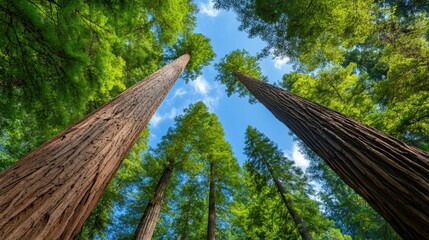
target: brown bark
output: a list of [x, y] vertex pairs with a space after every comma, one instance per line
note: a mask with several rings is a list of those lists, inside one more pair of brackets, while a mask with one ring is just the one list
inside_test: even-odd
[[70, 127], [43, 145], [27, 155], [0, 175], [0, 239], [72, 239], [80, 230], [84, 222], [96, 204], [108, 183], [171, 87], [183, 70], [189, 59], [190, 55], [184, 55], [124, 92], [113, 100]]
[[162, 175], [156, 186], [154, 194], [152, 198], [147, 205], [143, 216], [137, 229], [135, 236], [135, 240], [149, 240], [151, 239], [156, 226], [157, 220], [159, 216], [166, 191], [169, 185], [170, 180], [172, 176], [173, 171], [173, 167], [168, 166], [165, 167]]
[[291, 215], [294, 222], [303, 240], [310, 240], [312, 239], [305, 222], [301, 216], [295, 211], [292, 200], [288, 197], [287, 198], [287, 193], [288, 193], [277, 177], [274, 173], [271, 167], [268, 162], [264, 159], [264, 163], [268, 170], [275, 184], [283, 202]]
[[216, 181], [215, 183], [214, 163], [210, 161], [210, 171], [209, 182], [210, 180], [209, 187], [209, 205], [208, 226], [208, 230], [207, 239], [210, 240], [215, 240], [215, 233], [216, 217], [216, 213], [215, 200], [216, 202], [215, 195], [215, 187]]
[[352, 188], [359, 194], [382, 216], [387, 220], [399, 235], [406, 239], [429, 239], [429, 154], [419, 149], [407, 145], [399, 140], [332, 110], [271, 85], [255, 79], [241, 73], [235, 73], [239, 79], [261, 103], [265, 105], [269, 110], [319, 156]]

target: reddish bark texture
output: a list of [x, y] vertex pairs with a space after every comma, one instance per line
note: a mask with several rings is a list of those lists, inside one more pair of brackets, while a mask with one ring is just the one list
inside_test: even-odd
[[124, 158], [128, 153], [173, 84], [181, 73], [189, 60], [190, 55], [184, 55], [124, 92], [113, 100], [70, 127], [43, 145], [27, 155], [0, 175], [0, 239], [72, 239], [79, 231]]
[[143, 216], [137, 229], [135, 236], [135, 240], [149, 240], [151, 239], [156, 226], [157, 220], [160, 214], [161, 209], [165, 194], [166, 191], [169, 185], [169, 183], [173, 173], [173, 167], [165, 167], [162, 175], [157, 184], [153, 197], [147, 205]]
[[260, 102], [264, 105], [282, 122], [319, 156], [352, 188], [359, 194], [382, 216], [386, 219], [396, 231], [400, 235], [405, 239], [429, 239], [429, 154], [421, 150], [406, 144], [382, 132], [363, 124], [332, 110], [271, 85], [255, 79], [241, 73], [234, 73], [239, 79]]

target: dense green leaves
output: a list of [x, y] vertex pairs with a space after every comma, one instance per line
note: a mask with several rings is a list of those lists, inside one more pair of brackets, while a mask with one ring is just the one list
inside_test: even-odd
[[341, 62], [343, 58], [342, 54], [344, 49], [363, 42], [371, 31], [372, 21], [371, 9], [372, 1], [366, 0], [355, 1], [352, 8], [349, 1], [341, 0], [332, 1], [328, 0], [319, 1], [305, 0], [287, 1], [273, 0], [269, 1], [257, 0], [248, 0], [239, 2], [227, 0], [216, 0], [216, 7], [231, 9], [237, 13], [240, 21], [240, 30], [244, 30], [252, 37], [260, 37], [267, 45], [262, 54], [267, 55], [272, 51], [276, 57], [283, 57], [287, 56], [294, 60], [304, 61], [308, 67], [313, 69], [326, 60], [337, 62]]
[[233, 51], [222, 58], [219, 63], [215, 64], [215, 68], [218, 72], [218, 75], [216, 76], [216, 80], [219, 81], [226, 86], [226, 90], [229, 97], [231, 94], [236, 93], [241, 97], [248, 96], [250, 103], [254, 103], [257, 101], [244, 86], [238, 80], [234, 75], [235, 72], [240, 72], [245, 73], [248, 75], [266, 82], [268, 77], [262, 75], [262, 71], [257, 61], [257, 57], [250, 55], [249, 51], [244, 50], [237, 50]]
[[213, 51], [210, 44], [210, 40], [201, 34], [191, 34], [185, 36], [181, 39], [180, 39], [176, 45], [172, 46], [168, 54], [170, 59], [174, 59], [182, 55], [187, 53], [191, 55], [191, 58], [185, 70], [184, 75], [185, 81], [193, 80], [197, 77], [203, 73], [201, 71], [203, 66], [207, 66], [210, 62], [216, 55]]

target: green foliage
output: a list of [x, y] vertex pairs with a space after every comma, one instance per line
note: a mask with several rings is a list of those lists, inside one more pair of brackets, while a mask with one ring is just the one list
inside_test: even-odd
[[227, 95], [230, 96], [234, 93], [237, 93], [240, 97], [249, 96], [249, 103], [255, 103], [256, 99], [250, 93], [243, 84], [242, 85], [234, 75], [235, 72], [241, 72], [246, 74], [257, 79], [267, 82], [267, 77], [262, 75], [262, 71], [257, 61], [258, 61], [256, 57], [250, 55], [250, 53], [243, 49], [244, 50], [237, 50], [233, 51], [222, 58], [219, 63], [215, 64], [215, 69], [217, 70], [218, 74], [215, 79], [220, 82], [226, 86]]
[[244, 189], [239, 201], [234, 209], [238, 216], [234, 219], [236, 224], [242, 228], [242, 239], [298, 239], [299, 237], [295, 231], [295, 227], [286, 208], [282, 202], [278, 193], [273, 186], [267, 184], [268, 179], [266, 175], [259, 174], [257, 170], [252, 167], [249, 163], [246, 163], [244, 169], [243, 180]]
[[191, 55], [191, 58], [187, 65], [185, 70], [183, 74], [185, 81], [193, 80], [203, 73], [201, 71], [203, 66], [207, 66], [210, 62], [216, 55], [213, 51], [210, 43], [210, 39], [201, 34], [190, 34], [185, 36], [181, 39], [169, 50], [168, 57], [170, 59], [174, 59], [182, 55], [187, 53]]
[[296, 61], [302, 61], [309, 69], [314, 69], [327, 60], [340, 63], [343, 59], [344, 48], [348, 48], [363, 42], [371, 31], [373, 18], [371, 11], [373, 1], [367, 0], [361, 0], [353, 2], [353, 7], [350, 7], [350, 2], [345, 0], [338, 0], [334, 1], [328, 0], [317, 1], [309, 0], [304, 1], [298, 0], [288, 1], [272, 0], [268, 1], [258, 0], [247, 0], [238, 2], [229, 0], [216, 0], [214, 5], [220, 8], [231, 9], [236, 12], [240, 21], [240, 29], [246, 31], [250, 37], [259, 37], [267, 44], [261, 55], [267, 55], [272, 51], [277, 58], [287, 56]]
[[197, 6], [193, 2], [189, 0], [143, 0], [141, 4], [142, 7], [149, 9], [149, 13], [152, 17], [151, 21], [153, 24], [152, 26], [156, 29], [155, 31], [160, 42], [167, 45], [170, 45], [175, 43], [181, 34], [190, 32], [194, 29], [195, 25], [195, 14], [197, 10]]

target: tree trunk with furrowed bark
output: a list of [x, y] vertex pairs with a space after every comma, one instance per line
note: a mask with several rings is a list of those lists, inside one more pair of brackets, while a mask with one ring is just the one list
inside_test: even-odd
[[149, 240], [151, 239], [156, 226], [157, 221], [160, 214], [161, 209], [165, 194], [166, 191], [169, 185], [169, 183], [173, 173], [173, 167], [165, 167], [162, 175], [158, 182], [153, 196], [148, 203], [145, 210], [144, 214], [136, 231], [135, 238], [137, 240]]
[[189, 60], [190, 55], [184, 55], [177, 59], [129, 89], [105, 105], [70, 127], [43, 145], [27, 155], [0, 175], [0, 239], [72, 239], [78, 234], [82, 226], [99, 199], [111, 179], [145, 127], [157, 108], [181, 73]]
[[266, 106], [269, 110], [332, 168], [344, 181], [367, 201], [378, 213], [386, 219], [399, 235], [406, 239], [429, 239], [429, 154], [421, 150], [406, 144], [382, 132], [354, 120], [337, 112], [271, 85], [250, 77], [241, 73], [234, 74], [262, 104]]

